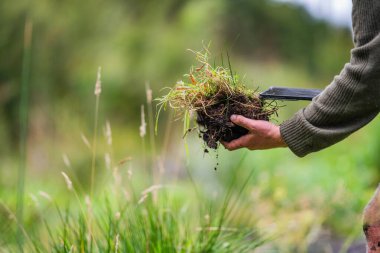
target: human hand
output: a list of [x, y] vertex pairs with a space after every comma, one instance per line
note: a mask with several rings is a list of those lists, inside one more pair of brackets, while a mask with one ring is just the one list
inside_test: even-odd
[[254, 120], [244, 117], [240, 115], [232, 115], [230, 119], [235, 124], [245, 128], [250, 132], [243, 136], [230, 142], [221, 142], [224, 147], [230, 151], [242, 148], [247, 148], [251, 150], [259, 150], [275, 148], [280, 147], [288, 147], [280, 135], [280, 127], [267, 121], [259, 120]]

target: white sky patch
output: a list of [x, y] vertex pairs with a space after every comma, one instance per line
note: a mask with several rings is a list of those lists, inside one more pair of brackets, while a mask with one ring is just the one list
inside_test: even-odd
[[346, 26], [351, 27], [351, 18], [352, 0], [276, 0], [282, 2], [287, 2], [296, 4], [304, 6], [309, 12], [313, 16], [317, 18], [326, 20], [336, 25], [342, 26]]

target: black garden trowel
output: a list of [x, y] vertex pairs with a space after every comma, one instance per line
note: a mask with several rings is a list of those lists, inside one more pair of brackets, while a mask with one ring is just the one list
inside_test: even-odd
[[315, 89], [294, 88], [280, 87], [270, 87], [269, 89], [265, 91], [260, 93], [260, 97], [261, 99], [272, 100], [291, 100], [295, 101], [300, 100], [311, 100], [322, 92], [321, 90]]

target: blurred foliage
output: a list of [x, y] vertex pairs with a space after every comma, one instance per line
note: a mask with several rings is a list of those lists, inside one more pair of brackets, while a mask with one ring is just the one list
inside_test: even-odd
[[305, 66], [305, 70], [315, 77], [319, 76], [330, 76], [337, 73], [342, 66], [342, 62], [347, 61], [349, 54], [349, 50], [352, 45], [350, 39], [350, 31], [347, 29], [340, 29], [332, 26], [325, 22], [312, 19], [309, 14], [299, 7], [262, 0], [250, 1], [240, 0], [235, 1], [226, 1], [226, 12], [230, 13], [226, 16], [223, 35], [224, 39], [228, 39], [233, 45], [232, 49], [244, 57], [257, 58], [263, 61], [269, 60], [276, 61], [282, 61], [300, 66]]
[[[0, 52], [4, 60], [0, 64], [0, 102], [2, 110], [0, 114], [10, 138], [17, 138], [17, 111], [22, 54], [23, 28], [27, 16], [33, 23], [32, 75], [31, 79], [32, 95], [32, 106], [39, 109], [51, 122], [50, 130], [54, 132], [57, 122], [54, 121], [56, 105], [62, 104], [81, 116], [88, 111], [87, 103], [80, 107], [74, 106], [84, 100], [90, 102], [92, 98], [88, 95], [94, 81], [94, 73], [99, 65], [103, 67], [105, 90], [105, 110], [121, 122], [130, 122], [130, 118], [136, 119], [139, 106], [143, 101], [144, 83], [149, 80], [155, 92], [181, 78], [181, 73], [186, 73], [193, 58], [185, 52], [185, 48], [200, 49], [203, 41], [212, 41], [216, 57], [220, 52], [231, 51], [233, 66], [240, 58], [269, 65], [273, 62], [285, 62], [301, 68], [319, 80], [327, 80], [341, 68], [343, 63], [348, 60], [351, 43], [348, 29], [332, 27], [326, 23], [312, 19], [305, 10], [298, 7], [263, 0], [251, 1], [231, 1], [227, 0], [199, 1], [195, 0], [135, 1], [48, 1], [44, 0], [32, 3], [26, 0], [16, 2], [6, 1], [0, 2], [0, 21], [3, 25], [0, 29]], [[319, 83], [323, 87], [327, 83]], [[9, 139], [7, 143], [15, 143]]]
[[[281, 252], [302, 252], [315, 241], [317, 232], [330, 231], [342, 241], [360, 236], [360, 213], [380, 178], [379, 119], [338, 145], [300, 160], [286, 150], [251, 152], [239, 172], [231, 171], [243, 153], [219, 151], [219, 161], [203, 153], [200, 142], [194, 141], [196, 136], [188, 138], [190, 156], [185, 157], [180, 122], [172, 120], [169, 113], [163, 114], [154, 149], [151, 144], [153, 137], [149, 132], [146, 140], [139, 138], [140, 105], [146, 103], [145, 84], [149, 83], [156, 98], [163, 87], [173, 85], [194, 63], [192, 54], [185, 51], [189, 48], [197, 50], [210, 41], [217, 62], [223, 53], [229, 51], [233, 70], [243, 77], [250, 89], [258, 87], [262, 90], [273, 85], [324, 88], [349, 60], [352, 42], [349, 28], [333, 27], [326, 22], [313, 19], [302, 7], [266, 0], [171, 0], [155, 1], [151, 0], [35, 1], [21, 0], [0, 2], [0, 104], [0, 199], [13, 210], [16, 202], [15, 191], [19, 126], [18, 117], [25, 20], [29, 19], [33, 24], [33, 36], [30, 90], [30, 117], [28, 147], [28, 167], [26, 184], [28, 208], [33, 205], [33, 197], [42, 189], [64, 203], [73, 199], [65, 190], [60, 172], [64, 166], [62, 153], [71, 159], [70, 174], [85, 192], [89, 185], [89, 165], [92, 153], [83, 142], [81, 135], [92, 137], [95, 98], [93, 94], [97, 67], [102, 66], [103, 89], [100, 102], [101, 111], [99, 120], [102, 132], [108, 118], [112, 124], [113, 142], [112, 150], [104, 146], [107, 141], [100, 133], [97, 163], [99, 168], [104, 168], [104, 153], [111, 153], [115, 162], [131, 156], [134, 169], [141, 173], [135, 184], [147, 184], [143, 169], [164, 166], [167, 170], [164, 181], [178, 180], [178, 184], [187, 189], [178, 193], [184, 200], [193, 189], [188, 186], [192, 180], [204, 187], [205, 194], [212, 199], [214, 193], [227, 189], [231, 182], [231, 173], [243, 181], [251, 168], [257, 171], [246, 191], [235, 203], [239, 213], [232, 222], [239, 226], [255, 219], [262, 231], [278, 235], [270, 247]], [[281, 122], [307, 103], [291, 103], [281, 108], [277, 122]], [[25, 222], [29, 228], [38, 230], [41, 224], [36, 222], [37, 210], [28, 209]], [[15, 225], [4, 210], [0, 209], [1, 231], [10, 231]], [[100, 170], [98, 177], [97, 190], [102, 191], [105, 181]], [[145, 158], [150, 155], [160, 157], [159, 162]], [[218, 161], [220, 165], [217, 171], [212, 170]], [[152, 119], [148, 118], [148, 126], [152, 125]], [[191, 181], [186, 173], [193, 175]]]

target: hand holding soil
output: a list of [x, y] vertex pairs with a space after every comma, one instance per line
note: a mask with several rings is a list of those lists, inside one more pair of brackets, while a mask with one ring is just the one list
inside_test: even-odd
[[[175, 110], [178, 116], [184, 120], [185, 134], [194, 128], [190, 128], [190, 121], [191, 115], [196, 115], [196, 120], [199, 136], [209, 148], [216, 149], [218, 148], [219, 143], [231, 143], [225, 146], [232, 145], [230, 150], [248, 146], [251, 149], [261, 149], [284, 145], [279, 135], [278, 127], [268, 122], [271, 116], [277, 112], [277, 107], [276, 103], [270, 102], [269, 103], [261, 99], [258, 93], [247, 88], [239, 78], [231, 69], [231, 65], [228, 61], [229, 68], [209, 64], [209, 58], [210, 54], [207, 48], [202, 52], [195, 52], [196, 58], [200, 65], [196, 67], [191, 68], [190, 73], [185, 75], [187, 82], [181, 81], [173, 88], [169, 88], [170, 90], [168, 94], [158, 99], [160, 108], [157, 115], [163, 107], [169, 106]], [[261, 122], [260, 126], [263, 126], [262, 133], [255, 132], [255, 125], [246, 121], [231, 122], [231, 115], [241, 115], [241, 118], [256, 120], [251, 122]], [[263, 132], [270, 130], [267, 134]], [[233, 140], [240, 140], [236, 142]]]
[[230, 151], [242, 148], [247, 148], [251, 150], [259, 150], [268, 149], [287, 146], [283, 140], [280, 133], [279, 126], [263, 120], [256, 120], [250, 119], [240, 115], [232, 115], [230, 119], [231, 122], [248, 130], [248, 133], [237, 139], [233, 140], [230, 142], [221, 142], [224, 147]]

